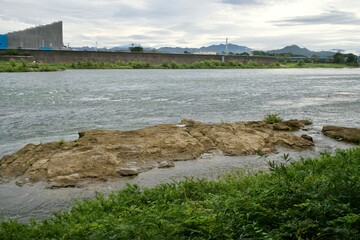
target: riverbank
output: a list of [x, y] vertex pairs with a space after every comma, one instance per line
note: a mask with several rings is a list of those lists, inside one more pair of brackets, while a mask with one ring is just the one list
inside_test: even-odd
[[104, 62], [81, 62], [68, 64], [62, 63], [53, 63], [49, 64], [43, 63], [31, 63], [24, 61], [9, 60], [11, 61], [0, 61], [0, 72], [35, 72], [58, 71], [69, 69], [262, 69], [305, 68], [355, 68], [360, 66], [358, 65], [339, 64], [329, 63], [305, 63], [301, 62], [295, 63], [274, 63], [270, 64], [248, 61], [249, 62], [233, 61], [223, 62], [215, 60], [208, 60], [196, 62], [189, 64], [178, 64], [175, 62], [164, 62], [158, 65], [154, 65], [146, 62], [138, 61], [132, 61], [126, 62], [118, 61], [114, 63]]
[[128, 185], [125, 189], [114, 192], [107, 197], [100, 194], [94, 199], [78, 202], [67, 212], [58, 212], [50, 219], [25, 225], [14, 220], [3, 221], [0, 225], [0, 235], [5, 239], [107, 239], [111, 238], [124, 239], [208, 239], [212, 238], [223, 239], [237, 239], [243, 237], [254, 239], [359, 239], [360, 204], [360, 168], [359, 163], [360, 147], [348, 150], [341, 150], [332, 155], [325, 153], [316, 159], [304, 158], [296, 163], [284, 155], [285, 162], [292, 162], [289, 166], [269, 161], [270, 173], [262, 172], [248, 175], [243, 171], [233, 171], [214, 181], [190, 179], [175, 183], [165, 183], [153, 188], [142, 189], [135, 185]]

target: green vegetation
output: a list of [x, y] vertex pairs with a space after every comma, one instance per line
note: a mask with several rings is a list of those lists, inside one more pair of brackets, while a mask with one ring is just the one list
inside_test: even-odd
[[268, 114], [266, 115], [264, 120], [269, 124], [279, 123], [283, 121], [283, 118], [279, 115], [281, 114], [272, 113], [274, 114]]
[[333, 58], [334, 63], [342, 63], [353, 64], [357, 65], [358, 64], [357, 59], [358, 61], [358, 57], [355, 55], [351, 53], [347, 54], [337, 53], [334, 56], [334, 60]]
[[9, 61], [0, 61], [0, 72], [39, 72], [54, 71], [63, 70], [66, 69], [62, 66], [58, 66], [50, 64], [34, 63], [30, 63], [24, 60], [18, 61], [12, 59]]
[[324, 153], [316, 159], [302, 159], [297, 162], [289, 162], [290, 158], [284, 155], [287, 166], [269, 161], [270, 173], [261, 172], [247, 176], [244, 171], [234, 171], [215, 181], [188, 179], [178, 183], [166, 183], [150, 189], [141, 189], [135, 185], [128, 185], [125, 189], [114, 192], [108, 197], [98, 194], [95, 199], [76, 203], [69, 212], [57, 212], [51, 219], [23, 224], [13, 220], [7, 220], [0, 223], [0, 239], [355, 239], [360, 239], [360, 147], [347, 150], [342, 150], [333, 155]]
[[62, 145], [66, 142], [65, 141], [64, 138], [60, 138], [59, 140], [59, 144]]
[[130, 47], [129, 50], [132, 52], [144, 52], [144, 51], [143, 47], [139, 46], [132, 46], [134, 47]]
[[250, 69], [295, 68], [335, 68], [358, 67], [358, 64], [348, 64], [344, 63], [340, 64], [330, 63], [306, 63], [302, 61], [291, 63], [279, 63], [267, 64], [249, 61], [248, 62], [232, 61], [222, 62], [218, 60], [208, 60], [196, 62], [189, 64], [179, 64], [175, 62], [164, 62], [159, 65], [153, 65], [149, 63], [140, 61], [132, 61], [126, 62], [118, 61], [113, 63], [107, 62], [80, 62], [69, 64], [59, 64], [30, 63], [23, 60], [21, 61], [12, 60], [8, 61], [0, 61], [0, 72], [14, 72], [55, 71], [69, 69]]

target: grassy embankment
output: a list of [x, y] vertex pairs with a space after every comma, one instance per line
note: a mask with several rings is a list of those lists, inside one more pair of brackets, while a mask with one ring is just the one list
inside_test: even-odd
[[119, 61], [114, 63], [98, 62], [82, 62], [70, 64], [54, 64], [34, 63], [30, 63], [23, 61], [18, 61], [12, 60], [10, 61], [0, 61], [0, 72], [30, 72], [55, 71], [69, 69], [255, 69], [259, 68], [263, 69], [272, 68], [335, 68], [358, 67], [358, 65], [335, 64], [327, 63], [305, 63], [301, 62], [297, 63], [281, 63], [267, 64], [252, 62], [243, 63], [238, 61], [231, 61], [223, 63], [223, 62], [214, 60], [195, 62], [191, 64], [178, 64], [174, 62], [165, 62], [159, 65], [152, 65], [146, 62], [136, 61], [125, 62]]
[[68, 212], [58, 212], [50, 219], [44, 221], [21, 224], [14, 220], [8, 220], [0, 223], [0, 239], [360, 239], [360, 147], [344, 151], [338, 151], [334, 156], [324, 152], [318, 159], [302, 159], [287, 166], [279, 165], [269, 162], [271, 172], [247, 175], [240, 171], [228, 174], [216, 181], [198, 180], [189, 179], [178, 183], [162, 184], [154, 188], [141, 190], [136, 185], [129, 185], [125, 189], [112, 193], [108, 198], [98, 194], [96, 199], [79, 202]]

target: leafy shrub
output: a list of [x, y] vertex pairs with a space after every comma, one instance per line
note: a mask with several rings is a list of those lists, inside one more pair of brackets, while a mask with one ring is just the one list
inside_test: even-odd
[[301, 60], [297, 62], [297, 66], [302, 67], [306, 64], [305, 63], [304, 60]]
[[12, 58], [9, 62], [11, 66], [11, 67], [15, 67], [16, 65], [16, 61], [13, 59]]
[[283, 121], [283, 119], [279, 114], [273, 113], [274, 114], [270, 114], [266, 115], [264, 120], [269, 124], [271, 124], [278, 123]]

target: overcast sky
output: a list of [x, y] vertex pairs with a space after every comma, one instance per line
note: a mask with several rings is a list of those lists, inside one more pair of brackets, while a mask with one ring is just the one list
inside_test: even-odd
[[278, 49], [288, 45], [294, 44], [314, 50], [344, 49], [350, 52], [360, 53], [360, 1], [356, 0], [175, 0], [63, 0], [59, 1], [47, 0], [0, 0], [0, 34], [61, 20], [64, 28], [64, 44], [72, 46], [95, 46], [97, 41], [99, 47], [110, 47], [126, 45], [133, 43], [156, 48], [165, 46], [196, 47], [224, 43], [226, 38], [232, 43], [260, 50]]

